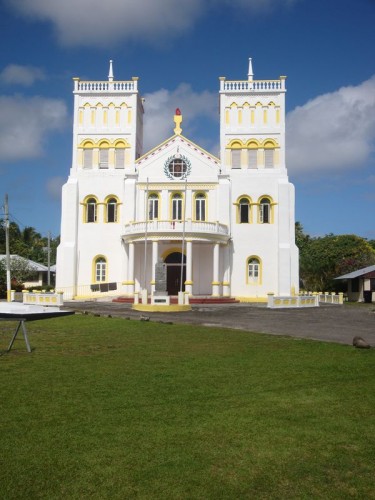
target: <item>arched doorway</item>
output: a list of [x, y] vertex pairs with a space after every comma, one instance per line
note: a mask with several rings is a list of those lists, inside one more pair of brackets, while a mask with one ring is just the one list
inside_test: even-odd
[[[181, 252], [173, 252], [166, 257], [164, 262], [165, 262], [167, 269], [167, 291], [169, 295], [177, 295], [181, 288], [181, 270], [182, 256]], [[182, 286], [182, 291], [185, 291], [186, 269], [186, 257], [184, 254], [183, 261]]]

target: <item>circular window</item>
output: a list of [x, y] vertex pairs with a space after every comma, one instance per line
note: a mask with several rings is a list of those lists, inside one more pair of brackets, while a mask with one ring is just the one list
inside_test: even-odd
[[175, 178], [179, 178], [184, 176], [186, 174], [187, 170], [187, 165], [185, 161], [181, 158], [175, 158], [170, 161], [170, 162], [168, 166], [168, 170], [171, 175]]

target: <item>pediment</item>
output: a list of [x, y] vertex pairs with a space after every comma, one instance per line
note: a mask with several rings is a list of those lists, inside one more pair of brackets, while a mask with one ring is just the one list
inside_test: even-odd
[[[136, 161], [136, 169], [138, 172], [138, 180], [141, 181], [164, 182], [169, 181], [174, 182], [185, 181], [186, 177], [188, 181], [195, 182], [216, 182], [221, 168], [221, 164], [219, 159], [191, 141], [180, 135], [175, 135], [151, 150]], [[183, 171], [174, 170], [171, 164], [172, 160], [177, 166], [180, 160]]]

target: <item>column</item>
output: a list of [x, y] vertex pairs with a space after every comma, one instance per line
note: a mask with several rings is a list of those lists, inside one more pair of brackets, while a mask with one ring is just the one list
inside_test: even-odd
[[152, 241], [152, 272], [151, 289], [151, 293], [152, 295], [155, 291], [155, 287], [156, 283], [155, 278], [156, 278], [155, 273], [156, 265], [158, 261], [158, 241]]
[[129, 257], [128, 274], [128, 278], [127, 282], [128, 286], [128, 293], [132, 295], [134, 294], [134, 284], [135, 286], [134, 277], [134, 243], [129, 243]]
[[230, 260], [229, 255], [229, 243], [224, 247], [223, 248], [224, 266], [223, 287], [223, 296], [228, 297], [230, 296], [230, 269], [229, 264]]
[[220, 294], [219, 270], [219, 255], [220, 247], [219, 243], [215, 243], [214, 245], [213, 252], [213, 271], [212, 292], [212, 296], [219, 296]]
[[190, 240], [186, 240], [186, 276], [185, 287], [185, 291], [188, 295], [192, 295], [193, 286], [192, 275], [192, 241]]

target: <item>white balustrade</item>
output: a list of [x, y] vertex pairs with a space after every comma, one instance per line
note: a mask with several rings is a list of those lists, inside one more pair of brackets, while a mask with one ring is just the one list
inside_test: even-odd
[[225, 236], [229, 234], [228, 227], [224, 224], [218, 222], [196, 221], [187, 220], [185, 223], [185, 229], [183, 221], [157, 220], [146, 222], [145, 221], [135, 222], [125, 225], [125, 235], [128, 235], [146, 232], [146, 223], [148, 233], [158, 232], [163, 233], [182, 233], [184, 229], [188, 233], [207, 233], [223, 235]]
[[260, 80], [238, 81], [227, 81], [223, 78], [220, 83], [220, 91], [231, 92], [249, 92], [253, 91], [266, 93], [276, 91], [285, 91], [285, 78], [281, 77], [281, 80]]
[[79, 79], [75, 79], [75, 86], [74, 91], [81, 93], [106, 93], [110, 92], [117, 93], [138, 92], [138, 83], [137, 79], [130, 81], [80, 81]]

